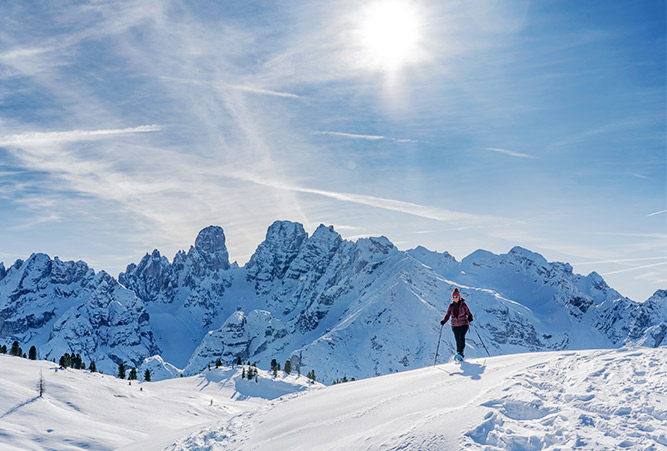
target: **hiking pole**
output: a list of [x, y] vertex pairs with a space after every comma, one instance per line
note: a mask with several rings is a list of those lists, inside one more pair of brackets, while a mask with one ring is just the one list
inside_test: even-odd
[[434, 366], [436, 365], [439, 349], [441, 338], [442, 332], [444, 325], [441, 325], [441, 327], [438, 341], [435, 358], [434, 362]]
[[476, 327], [474, 327], [474, 329], [479, 339], [486, 351], [488, 356], [490, 357], [490, 354], [481, 337], [478, 332]]
[[[477, 330], [477, 328], [473, 326], [474, 329], [478, 337], [489, 357], [491, 357], [489, 352], [486, 346]], [[470, 296], [471, 302], [472, 300], [472, 294], [471, 292]]]

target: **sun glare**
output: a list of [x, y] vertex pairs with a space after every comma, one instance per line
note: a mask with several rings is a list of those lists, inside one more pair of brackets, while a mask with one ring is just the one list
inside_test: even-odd
[[396, 70], [407, 64], [415, 62], [419, 59], [421, 23], [415, 4], [407, 0], [383, 0], [375, 3], [367, 7], [361, 19], [359, 34], [360, 42], [363, 51], [364, 65], [385, 70]]

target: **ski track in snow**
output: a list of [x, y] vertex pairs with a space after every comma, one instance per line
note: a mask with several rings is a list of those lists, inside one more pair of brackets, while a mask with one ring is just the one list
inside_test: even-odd
[[200, 451], [236, 450], [433, 450], [456, 449], [492, 451], [507, 450], [667, 450], [667, 348], [653, 348], [528, 354], [465, 362], [461, 365], [449, 363], [430, 368], [349, 383], [288, 397], [270, 403], [253, 412], [239, 414], [230, 421], [216, 424], [175, 442], [166, 449], [173, 451], [185, 449]]

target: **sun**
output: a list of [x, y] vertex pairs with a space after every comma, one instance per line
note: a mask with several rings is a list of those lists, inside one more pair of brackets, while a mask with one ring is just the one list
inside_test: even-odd
[[420, 59], [422, 34], [422, 23], [416, 3], [406, 0], [382, 0], [369, 5], [362, 13], [359, 22], [358, 39], [361, 50], [361, 57], [365, 66], [378, 69], [390, 71], [399, 69]]

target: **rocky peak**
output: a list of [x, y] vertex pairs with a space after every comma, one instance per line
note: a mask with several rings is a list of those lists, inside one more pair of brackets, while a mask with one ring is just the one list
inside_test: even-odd
[[227, 252], [225, 241], [225, 237], [223, 229], [219, 226], [208, 226], [200, 231], [195, 241], [195, 249], [209, 253]]
[[20, 272], [20, 279], [19, 288], [29, 288], [37, 284], [42, 280], [47, 279], [51, 272], [52, 260], [48, 255], [41, 253], [33, 253], [26, 261], [25, 263], [19, 266], [15, 265]]
[[320, 274], [330, 262], [332, 257], [338, 249], [343, 241], [341, 236], [334, 230], [333, 226], [328, 226], [320, 225], [306, 242], [299, 256], [299, 272], [304, 273], [312, 269]]
[[218, 226], [208, 226], [200, 231], [195, 241], [195, 246], [190, 248], [188, 255], [194, 257], [197, 255], [202, 256], [208, 267], [214, 271], [221, 269], [225, 270], [229, 268], [229, 260], [228, 253], [225, 242], [225, 237], [223, 229]]
[[537, 266], [547, 266], [548, 264], [547, 260], [541, 255], [519, 246], [514, 246], [506, 255], [507, 259], [513, 262], [519, 263], [522, 267]]
[[7, 273], [8, 273], [13, 270], [13, 271], [17, 271], [21, 269], [23, 266], [25, 262], [21, 259], [17, 259], [14, 263], [7, 271]]
[[0, 263], [0, 280], [1, 280], [5, 277], [6, 273], [6, 271], [3, 263], [1, 261]]
[[298, 248], [307, 237], [307, 235], [302, 224], [289, 221], [276, 221], [268, 228], [267, 232], [265, 242], [273, 247], [283, 247]]
[[649, 299], [648, 297], [647, 302], [649, 301], [656, 302], [663, 302], [667, 301], [667, 289], [658, 289]]
[[146, 302], [152, 302], [158, 300], [163, 292], [167, 290], [173, 277], [168, 259], [162, 256], [157, 249], [150, 254], [146, 253], [137, 266], [135, 263], [128, 265], [125, 272], [119, 274], [119, 282], [124, 286], [134, 291], [140, 298]]
[[472, 266], [473, 267], [483, 267], [488, 268], [492, 267], [496, 265], [498, 259], [497, 255], [483, 249], [479, 249], [466, 257], [461, 262], [464, 267]]
[[432, 251], [422, 246], [418, 246], [415, 248], [407, 251], [408, 254], [421, 263], [437, 270], [446, 272], [451, 267], [455, 267], [458, 263], [452, 255], [446, 251], [442, 253]]
[[63, 262], [57, 257], [55, 257], [52, 262], [50, 276], [51, 282], [57, 284], [69, 284], [78, 282], [90, 275], [90, 276], [94, 275], [94, 271], [84, 262], [82, 261], [72, 262], [74, 261]]
[[385, 237], [372, 237], [368, 238], [362, 238], [357, 241], [355, 247], [355, 260], [367, 263], [373, 262], [384, 259], [390, 254], [398, 251], [393, 244]]
[[258, 279], [261, 281], [268, 281], [277, 278], [281, 278], [285, 273], [307, 239], [307, 234], [301, 224], [287, 221], [276, 221], [268, 228], [265, 241], [259, 245], [246, 267], [248, 271], [248, 277]]
[[333, 226], [325, 226], [324, 224], [320, 224], [312, 235], [311, 240], [320, 241], [336, 241], [342, 239], [340, 235], [335, 231]]

